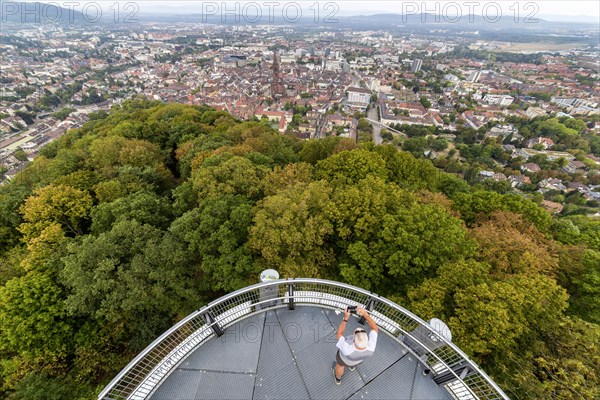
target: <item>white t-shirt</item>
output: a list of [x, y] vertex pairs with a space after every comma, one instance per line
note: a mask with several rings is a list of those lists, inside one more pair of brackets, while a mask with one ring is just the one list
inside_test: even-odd
[[357, 365], [367, 358], [373, 355], [376, 346], [378, 333], [372, 329], [369, 334], [369, 338], [367, 346], [365, 350], [359, 350], [354, 347], [353, 338], [354, 334], [348, 337], [340, 337], [336, 345], [340, 353], [340, 357], [345, 364], [349, 366]]

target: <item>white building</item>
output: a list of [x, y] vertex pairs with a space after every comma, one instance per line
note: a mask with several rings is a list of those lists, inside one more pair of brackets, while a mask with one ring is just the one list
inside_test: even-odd
[[362, 110], [366, 109], [370, 102], [371, 94], [371, 90], [360, 88], [352, 87], [347, 89], [348, 95], [348, 106], [355, 108], [362, 109]]
[[514, 99], [514, 97], [506, 95], [495, 95], [487, 94], [483, 99], [483, 101], [491, 105], [507, 106], [513, 103]]
[[422, 66], [422, 60], [420, 59], [416, 59], [412, 61], [411, 72], [415, 73], [420, 71]]
[[477, 83], [479, 80], [481, 76], [481, 71], [472, 71], [467, 79], [470, 82]]

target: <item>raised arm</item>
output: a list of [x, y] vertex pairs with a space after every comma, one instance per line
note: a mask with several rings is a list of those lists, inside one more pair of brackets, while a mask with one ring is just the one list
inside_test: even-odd
[[343, 319], [338, 328], [337, 335], [337, 339], [339, 340], [342, 336], [343, 338], [345, 327], [346, 329], [346, 324], [350, 316], [350, 313], [347, 308], [344, 313], [344, 315]]
[[378, 327], [377, 325], [366, 310], [365, 309], [361, 307], [357, 307], [357, 314], [360, 316], [364, 317], [368, 324], [371, 330], [378, 332]]

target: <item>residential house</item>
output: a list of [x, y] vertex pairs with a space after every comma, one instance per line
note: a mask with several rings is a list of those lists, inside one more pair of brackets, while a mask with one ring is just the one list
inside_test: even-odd
[[537, 145], [541, 145], [542, 149], [547, 149], [554, 145], [554, 141], [549, 138], [541, 137], [537, 138], [535, 138], [531, 139], [526, 142], [526, 147], [531, 148]]
[[559, 191], [566, 191], [566, 187], [562, 182], [561, 180], [554, 178], [548, 178], [543, 180], [538, 184], [538, 185], [540, 189], [552, 190]]
[[521, 170], [526, 172], [535, 173], [536, 173], [542, 170], [541, 169], [537, 164], [533, 163], [526, 163], [521, 166]]
[[512, 175], [508, 177], [508, 179], [510, 183], [513, 188], [516, 188], [520, 187], [525, 184], [531, 184], [531, 181], [529, 177], [525, 175]]
[[583, 162], [574, 160], [570, 160], [567, 165], [562, 168], [562, 171], [568, 173], [574, 173], [578, 171], [581, 171], [586, 168], [586, 166]]

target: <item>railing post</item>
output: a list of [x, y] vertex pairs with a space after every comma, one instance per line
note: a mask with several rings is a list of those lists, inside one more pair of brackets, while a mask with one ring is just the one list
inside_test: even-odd
[[294, 298], [294, 284], [290, 283], [288, 283], [288, 308], [289, 310], [293, 310], [295, 309]]
[[441, 386], [453, 381], [457, 380], [456, 374], [460, 380], [464, 380], [467, 376], [471, 375], [476, 372], [468, 365], [463, 362], [459, 362], [451, 367], [451, 369], [454, 373], [447, 371], [440, 374], [434, 377], [435, 383]]
[[210, 324], [213, 331], [217, 336], [217, 337], [221, 337], [224, 333], [223, 329], [220, 326], [215, 320], [210, 311], [205, 312], [207, 313], [202, 314], [203, 316], [206, 320], [208, 324]]
[[[372, 297], [371, 297], [365, 306], [365, 310], [369, 311], [370, 312], [374, 310], [376, 304], [376, 300]], [[363, 316], [361, 316], [358, 322], [363, 325], [365, 325], [364, 324], [366, 320]]]

